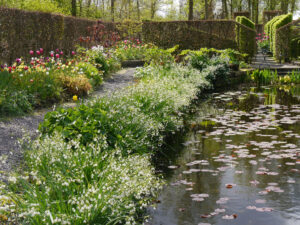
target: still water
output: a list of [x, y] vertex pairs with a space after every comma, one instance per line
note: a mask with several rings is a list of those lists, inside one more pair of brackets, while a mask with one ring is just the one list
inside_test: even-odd
[[156, 209], [149, 209], [150, 225], [202, 225], [217, 224], [262, 225], [300, 225], [300, 86], [290, 87], [278, 87], [248, 88], [237, 91], [213, 94], [209, 99], [198, 106], [196, 115], [189, 123], [190, 130], [186, 135], [177, 155], [172, 157], [164, 164], [167, 183], [160, 195]]

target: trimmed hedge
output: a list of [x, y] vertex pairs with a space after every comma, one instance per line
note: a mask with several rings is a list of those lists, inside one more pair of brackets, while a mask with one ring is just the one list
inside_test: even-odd
[[[279, 29], [286, 25], [292, 22], [293, 17], [292, 14], [286, 14], [284, 15], [276, 16], [266, 24], [264, 29], [266, 34], [269, 36], [270, 46], [270, 51], [273, 52], [273, 56], [279, 60], [283, 55], [287, 60], [291, 55], [290, 49], [291, 39], [291, 32], [290, 27], [287, 27], [283, 29], [285, 30]], [[291, 54], [295, 54], [297, 53], [293, 53]]]
[[235, 34], [234, 30], [235, 26], [235, 22], [228, 20], [201, 20], [197, 21], [175, 21], [159, 22], [155, 22], [143, 21], [142, 31], [143, 41], [145, 43], [152, 43], [162, 48], [170, 48], [176, 45], [180, 45], [180, 49], [190, 49], [211, 48], [222, 49], [231, 48], [236, 49], [237, 47], [235, 39]]
[[291, 32], [290, 29], [285, 30], [285, 32], [280, 34], [278, 33], [278, 29], [291, 22], [292, 22], [293, 18], [293, 15], [291, 14], [285, 14], [287, 15], [282, 15], [280, 19], [275, 22], [272, 27], [272, 43], [271, 43], [273, 46], [273, 54], [276, 59], [280, 59], [281, 55], [284, 55], [284, 57], [289, 57], [289, 52], [281, 51], [279, 51], [280, 43], [284, 42], [289, 45], [290, 41], [290, 36]]
[[291, 56], [292, 58], [296, 58], [296, 60], [299, 55], [300, 57], [300, 37], [292, 39], [291, 44]]
[[255, 40], [256, 34], [255, 29], [256, 31], [255, 25], [251, 20], [244, 16], [239, 16], [236, 18], [236, 22], [245, 26], [253, 30], [253, 32], [249, 32], [252, 30], [248, 30], [242, 26], [236, 25], [237, 39], [239, 39], [237, 42], [239, 46], [239, 51], [243, 53], [247, 53], [250, 57], [253, 57], [255, 53], [256, 49], [256, 44]]
[[[43, 48], [47, 53], [58, 48], [63, 49], [65, 54], [69, 54], [74, 50], [76, 45], [83, 44], [87, 46], [87, 47], [91, 45], [90, 43], [84, 43], [80, 42], [80, 37], [86, 37], [91, 35], [92, 28], [97, 25], [97, 21], [93, 20], [83, 19], [48, 13], [27, 11], [16, 9], [0, 7], [0, 63], [10, 63], [20, 56], [29, 56], [29, 51]], [[115, 27], [115, 24], [107, 22], [109, 23], [105, 23], [105, 30], [110, 31]]]
[[272, 35], [273, 31], [272, 33], [273, 29], [272, 31], [273, 24], [279, 20], [279, 18], [280, 20], [282, 16], [276, 16], [265, 25], [265, 33], [269, 36], [270, 46], [270, 51], [274, 50], [273, 49], [273, 45], [271, 44], [273, 39], [272, 38], [273, 36]]

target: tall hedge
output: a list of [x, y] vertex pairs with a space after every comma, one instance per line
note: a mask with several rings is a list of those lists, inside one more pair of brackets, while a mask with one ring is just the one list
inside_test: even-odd
[[251, 20], [244, 16], [239, 16], [236, 18], [236, 22], [245, 26], [249, 28], [250, 29], [246, 29], [245, 27], [237, 25], [236, 27], [237, 37], [239, 40], [236, 41], [239, 43], [239, 51], [243, 53], [247, 53], [250, 57], [253, 57], [255, 53], [256, 49], [256, 45], [255, 38], [256, 36], [255, 25]]
[[293, 15], [291, 14], [285, 14], [287, 15], [283, 15], [273, 24], [272, 29], [272, 43], [271, 43], [273, 46], [272, 51], [273, 49], [273, 55], [276, 59], [280, 59], [280, 55], [283, 55], [288, 58], [289, 52], [283, 51], [279, 51], [280, 47], [281, 44], [284, 43], [289, 46], [290, 45], [290, 41], [291, 31], [289, 28], [287, 29], [282, 33], [278, 33], [278, 29], [291, 22], [292, 22], [293, 18]]
[[291, 57], [294, 58], [298, 58], [296, 57], [300, 56], [300, 37], [298, 37], [293, 39], [292, 38], [291, 45]]
[[273, 30], [272, 28], [274, 23], [275, 23], [282, 18], [282, 15], [278, 16], [275, 17], [271, 20], [265, 25], [265, 31], [266, 33], [269, 37], [270, 47], [270, 51], [273, 51], [273, 37], [272, 32], [273, 34]]

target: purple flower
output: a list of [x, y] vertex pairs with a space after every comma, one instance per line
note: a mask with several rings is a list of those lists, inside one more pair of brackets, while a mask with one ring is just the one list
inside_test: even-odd
[[22, 59], [21, 61], [21, 58], [17, 58], [16, 61], [17, 63], [21, 63]]

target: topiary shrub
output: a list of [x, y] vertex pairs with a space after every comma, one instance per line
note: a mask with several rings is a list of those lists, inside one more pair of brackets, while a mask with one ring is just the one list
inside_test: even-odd
[[[247, 53], [250, 57], [251, 58], [255, 54], [256, 48], [256, 44], [255, 40], [256, 34], [255, 29], [255, 25], [251, 20], [244, 16], [241, 16], [236, 18], [236, 22], [237, 22], [251, 29], [247, 29], [243, 27], [238, 25], [236, 26], [237, 36], [240, 39], [236, 41], [239, 43], [239, 51], [243, 53]], [[251, 30], [252, 28], [253, 32]]]
[[278, 29], [291, 22], [292, 22], [293, 18], [292, 14], [285, 14], [287, 15], [283, 15], [273, 24], [272, 29], [272, 38], [273, 52], [273, 56], [277, 59], [281, 59], [282, 56], [286, 59], [290, 57], [290, 53], [289, 49], [291, 32], [290, 27], [288, 27], [279, 33]]
[[266, 24], [266, 30], [265, 30], [268, 36], [269, 36], [270, 45], [270, 49], [271, 53], [273, 50], [273, 44], [272, 46], [273, 41], [273, 37], [272, 32], [273, 34], [273, 30], [272, 28], [274, 23], [278, 21], [278, 20], [282, 18], [282, 14], [281, 16], [277, 16], [275, 17]]

